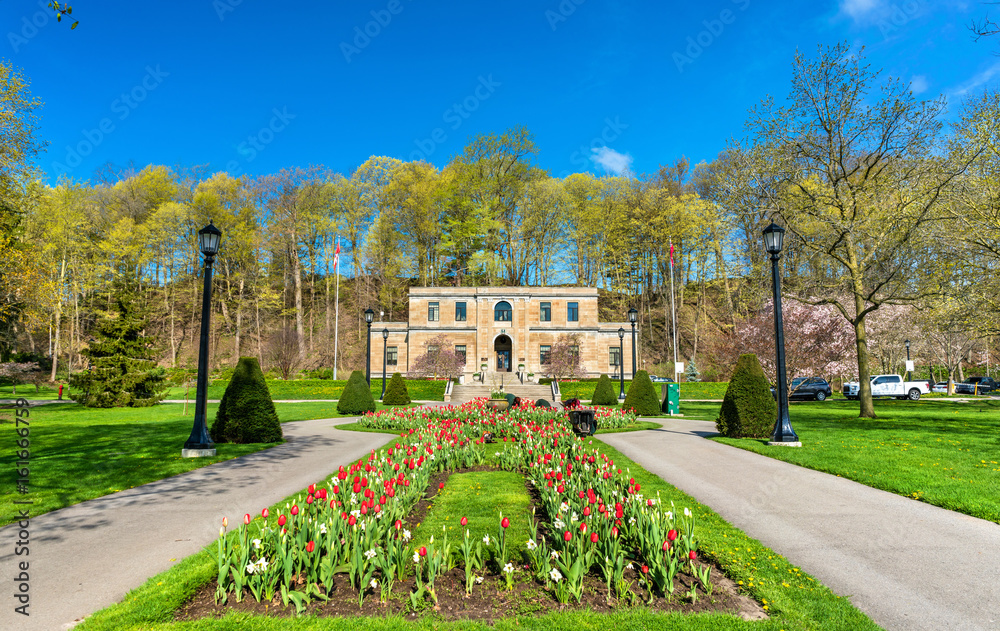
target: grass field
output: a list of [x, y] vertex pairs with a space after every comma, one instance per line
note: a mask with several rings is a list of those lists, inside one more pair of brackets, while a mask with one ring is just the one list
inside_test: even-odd
[[[186, 415], [182, 414], [184, 404], [161, 404], [148, 408], [92, 409], [73, 403], [63, 403], [30, 408], [30, 495], [34, 503], [32, 514], [36, 515], [267, 448], [270, 444], [218, 444], [215, 458], [181, 458], [180, 451], [192, 428], [194, 404], [188, 406]], [[275, 403], [281, 422], [342, 416], [336, 411], [336, 402], [326, 403]], [[15, 488], [14, 426], [11, 411], [0, 412], [0, 434], [9, 438], [9, 447], [0, 454], [0, 483], [6, 490]], [[0, 525], [10, 524], [15, 513], [12, 502], [19, 497], [13, 493], [4, 493], [0, 498]], [[207, 415], [210, 424], [214, 419], [218, 404], [208, 404]]]
[[[273, 400], [322, 399], [338, 400], [346, 384], [346, 380], [316, 380], [268, 380], [267, 384]], [[419, 400], [442, 401], [446, 383], [442, 380], [405, 380], [411, 400]], [[209, 384], [207, 399], [221, 399], [229, 381], [215, 380]], [[167, 399], [178, 400], [186, 397], [193, 399], [195, 395], [195, 388], [173, 387], [168, 390]], [[377, 377], [372, 374], [371, 391], [377, 401], [381, 395], [382, 382], [380, 373]]]
[[[790, 422], [804, 445], [794, 449], [768, 447], [763, 440], [715, 438], [715, 440], [799, 465], [851, 479], [866, 485], [995, 522], [1000, 522], [1000, 400], [981, 399], [968, 403], [924, 399], [917, 401], [876, 400], [877, 419], [858, 419], [858, 403], [838, 401], [793, 403], [790, 407]], [[688, 403], [680, 405], [683, 417], [714, 421], [720, 405], [712, 403]]]
[[[726, 523], [716, 513], [637, 465], [612, 448], [594, 440], [619, 465], [630, 472], [650, 496], [659, 493], [664, 502], [674, 501], [678, 507], [689, 507], [696, 516], [702, 553], [717, 560], [741, 589], [766, 605], [771, 620], [748, 622], [730, 615], [685, 615], [651, 613], [640, 607], [609, 615], [581, 611], [510, 617], [487, 624], [476, 622], [443, 622], [432, 615], [416, 620], [397, 618], [276, 618], [238, 614], [216, 619], [179, 623], [173, 621], [173, 612], [200, 586], [210, 581], [219, 572], [207, 551], [188, 558], [129, 593], [123, 602], [88, 617], [78, 628], [82, 631], [97, 631], [225, 629], [338, 631], [358, 628], [415, 631], [438, 629], [453, 631], [526, 630], [634, 629], [733, 630], [763, 631], [820, 629], [849, 630], [876, 630], [877, 626], [847, 601], [788, 563], [785, 559]], [[492, 537], [499, 516], [489, 517], [501, 505], [510, 505], [516, 516], [525, 500], [522, 482], [505, 472], [484, 472], [468, 478], [453, 477], [429, 513], [418, 539], [445, 524], [455, 523], [464, 515], [470, 515], [470, 526], [484, 522]], [[480, 494], [473, 502], [461, 502], [457, 492], [460, 485]], [[292, 496], [270, 506], [272, 512], [279, 511]], [[474, 536], [482, 536], [482, 528], [476, 526]]]
[[[702, 399], [723, 399], [728, 382], [686, 382], [679, 384], [681, 400]], [[562, 400], [573, 398], [578, 398], [588, 403], [593, 397], [593, 393], [596, 386], [596, 380], [585, 380], [583, 381], [563, 381], [559, 382]], [[658, 396], [661, 391], [661, 383], [653, 383]], [[624, 384], [626, 394], [632, 382], [627, 380]], [[613, 384], [616, 393], [619, 388], [619, 382], [615, 379]]]

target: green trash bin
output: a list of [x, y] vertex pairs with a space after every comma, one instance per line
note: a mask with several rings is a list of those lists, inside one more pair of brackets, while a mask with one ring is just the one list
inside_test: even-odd
[[665, 384], [666, 395], [661, 408], [662, 412], [672, 415], [676, 415], [679, 414], [679, 384], [673, 382]]

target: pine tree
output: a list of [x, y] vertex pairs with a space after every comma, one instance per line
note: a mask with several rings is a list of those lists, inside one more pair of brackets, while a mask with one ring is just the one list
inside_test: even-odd
[[732, 377], [729, 382], [716, 424], [719, 432], [728, 437], [739, 438], [743, 437], [762, 438], [770, 436], [776, 419], [776, 404], [770, 392], [770, 386], [755, 354], [743, 354], [739, 358]]
[[339, 413], [357, 415], [375, 411], [376, 405], [369, 386], [363, 372], [355, 370], [351, 375], [341, 395], [337, 408]]
[[239, 444], [280, 442], [284, 438], [279, 419], [263, 374], [256, 357], [242, 357], [239, 361], [221, 401], [215, 420], [211, 428], [211, 437], [216, 443], [231, 442]]
[[591, 404], [594, 405], [615, 406], [618, 402], [618, 398], [613, 385], [610, 379], [606, 374], [602, 374], [596, 385]]
[[651, 380], [645, 370], [638, 370], [634, 377], [622, 405], [622, 409], [631, 409], [641, 416], [658, 416], [661, 412], [661, 404]]
[[405, 381], [399, 372], [394, 372], [387, 387], [383, 400], [383, 405], [408, 405], [411, 401]]
[[685, 372], [685, 377], [687, 382], [696, 382], [700, 381], [699, 377], [700, 373], [696, 365], [693, 356], [689, 362], [687, 368]]
[[89, 369], [72, 376], [70, 398], [88, 407], [142, 407], [154, 405], [165, 397], [166, 391], [165, 371], [156, 364], [158, 352], [154, 339], [145, 335], [149, 311], [140, 301], [133, 286], [117, 281], [112, 289], [116, 305], [115, 311], [103, 314], [96, 325], [96, 336], [80, 354], [89, 360]]

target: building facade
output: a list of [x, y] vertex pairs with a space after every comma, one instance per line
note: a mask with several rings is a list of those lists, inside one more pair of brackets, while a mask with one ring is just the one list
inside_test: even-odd
[[[425, 353], [430, 340], [444, 336], [454, 352], [466, 358], [465, 376], [484, 370], [488, 373], [516, 373], [522, 365], [524, 372], [543, 376], [546, 355], [562, 335], [578, 334], [581, 371], [587, 376], [618, 375], [622, 346], [626, 376], [631, 376], [632, 330], [628, 322], [598, 322], [598, 293], [596, 288], [572, 287], [422, 287], [411, 289], [409, 297], [409, 320], [405, 322], [373, 322], [372, 330], [371, 366], [373, 375], [380, 374], [385, 351], [387, 373], [399, 372], [406, 375], [416, 358]], [[624, 339], [619, 339], [619, 328], [624, 329]], [[389, 334], [382, 340], [385, 329]]]

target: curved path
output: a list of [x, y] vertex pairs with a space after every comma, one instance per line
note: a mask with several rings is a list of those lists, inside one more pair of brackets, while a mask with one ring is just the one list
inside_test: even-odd
[[601, 440], [711, 508], [736, 527], [770, 547], [850, 601], [879, 624], [889, 630], [999, 630], [1000, 621], [1000, 525], [861, 485], [852, 481], [794, 465], [705, 439], [717, 433], [713, 422], [668, 420], [661, 429], [599, 436]]
[[[392, 439], [388, 434], [340, 431], [334, 425], [356, 421], [355, 417], [284, 423], [283, 428], [287, 441], [282, 445], [55, 511], [30, 520], [30, 554], [26, 557], [13, 554], [19, 530], [15, 524], [0, 529], [0, 629], [53, 631], [70, 627], [85, 616], [122, 600], [127, 592], [191, 554], [195, 554], [218, 537], [223, 515], [228, 517], [232, 528], [247, 512], [255, 516], [264, 508], [323, 479], [340, 465], [362, 456]], [[14, 613], [17, 565], [20, 560], [29, 560], [30, 617]]]

